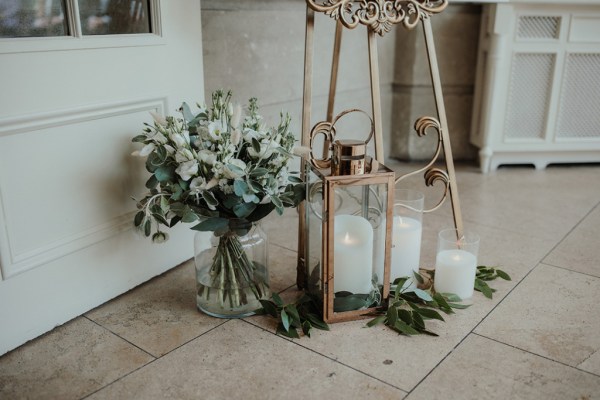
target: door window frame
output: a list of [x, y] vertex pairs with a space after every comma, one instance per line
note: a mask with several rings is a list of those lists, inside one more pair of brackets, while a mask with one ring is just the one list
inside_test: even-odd
[[35, 37], [0, 38], [0, 54], [68, 50], [123, 47], [152, 46], [165, 44], [162, 28], [160, 0], [149, 0], [149, 20], [151, 33], [96, 35], [82, 35], [81, 24], [77, 0], [64, 0], [65, 7], [64, 14], [69, 35], [61, 36]]

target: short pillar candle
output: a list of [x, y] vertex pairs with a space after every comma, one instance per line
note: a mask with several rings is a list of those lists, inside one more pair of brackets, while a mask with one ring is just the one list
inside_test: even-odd
[[373, 250], [373, 229], [370, 223], [364, 218], [360, 216], [350, 215], [337, 215], [334, 220], [334, 292], [346, 291], [356, 294], [366, 294], [371, 292], [372, 288]]
[[471, 232], [463, 232], [460, 236], [456, 229], [445, 229], [440, 232], [438, 238], [438, 246], [435, 269], [434, 287], [437, 292], [455, 294], [464, 300], [472, 297], [474, 289], [474, 283], [476, 274], [478, 247], [479, 249], [479, 236]]

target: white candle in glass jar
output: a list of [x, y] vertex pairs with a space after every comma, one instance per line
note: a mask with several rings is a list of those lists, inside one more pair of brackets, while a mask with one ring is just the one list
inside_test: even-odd
[[393, 282], [396, 278], [405, 277], [413, 278], [413, 271], [419, 271], [420, 254], [422, 231], [422, 223], [416, 219], [407, 217], [394, 216], [393, 223], [392, 238], [391, 261], [391, 268], [390, 281]]
[[466, 299], [471, 298], [473, 294], [477, 260], [475, 255], [464, 250], [455, 249], [453, 250], [445, 250], [438, 252], [436, 260], [434, 285], [437, 292], [457, 294], [461, 299]]
[[370, 293], [372, 285], [371, 283], [373, 270], [373, 229], [370, 223], [364, 217], [349, 215], [340, 215], [335, 217], [334, 226], [334, 292], [346, 291], [357, 294], [357, 293], [364, 294]]

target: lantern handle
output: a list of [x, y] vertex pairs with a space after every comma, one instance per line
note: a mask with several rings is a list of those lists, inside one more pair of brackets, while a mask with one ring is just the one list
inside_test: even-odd
[[338, 121], [340, 119], [348, 114], [355, 112], [358, 112], [363, 114], [369, 119], [371, 126], [371, 128], [368, 136], [366, 140], [364, 141], [365, 145], [369, 143], [372, 139], [374, 135], [375, 129], [374, 121], [373, 120], [369, 114], [362, 110], [358, 109], [349, 109], [343, 111], [334, 118], [331, 124], [332, 128], [335, 128], [335, 125]]
[[[309, 136], [310, 157], [310, 161], [313, 166], [318, 169], [326, 169], [331, 168], [331, 161], [333, 149], [333, 145], [336, 135], [336, 131], [335, 124], [343, 117], [354, 112], [359, 112], [367, 116], [371, 124], [371, 128], [368, 136], [364, 142], [366, 146], [373, 138], [375, 130], [374, 122], [370, 115], [364, 111], [359, 109], [349, 109], [341, 112], [331, 122], [327, 121], [323, 121], [316, 124], [312, 129]], [[314, 143], [317, 136], [322, 135], [324, 136], [324, 143], [327, 148], [325, 149], [324, 154], [327, 154], [327, 157], [322, 159], [316, 158], [314, 154]]]

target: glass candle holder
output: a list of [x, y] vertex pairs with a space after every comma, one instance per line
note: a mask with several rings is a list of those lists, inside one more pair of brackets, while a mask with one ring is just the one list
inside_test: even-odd
[[424, 195], [420, 192], [414, 190], [402, 189], [396, 189], [394, 199], [392, 237], [390, 281], [393, 283], [395, 279], [403, 277], [409, 277], [409, 282], [414, 281], [413, 272], [418, 272], [420, 264], [420, 255], [422, 232], [422, 218], [424, 202]]
[[480, 239], [478, 235], [474, 233], [465, 231], [460, 237], [456, 229], [446, 229], [439, 232], [435, 272], [434, 287], [437, 292], [455, 294], [464, 300], [472, 297], [474, 289], [474, 282], [476, 274], [477, 260]]

